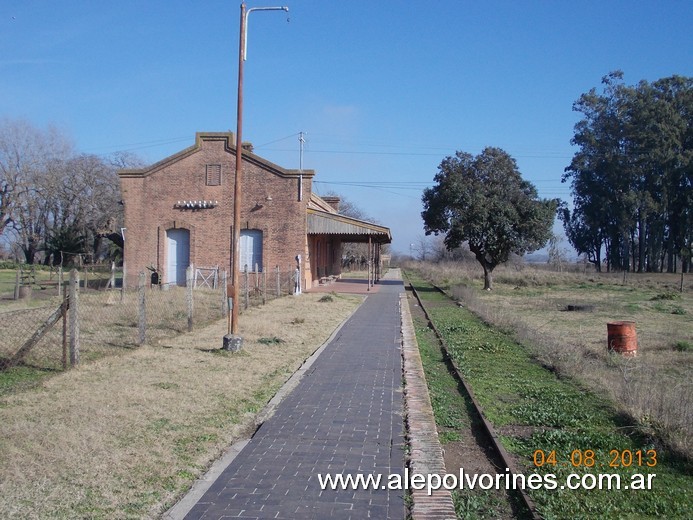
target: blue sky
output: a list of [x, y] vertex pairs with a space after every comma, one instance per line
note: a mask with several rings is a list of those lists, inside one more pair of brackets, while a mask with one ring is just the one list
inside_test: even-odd
[[[424, 235], [420, 217], [422, 189], [430, 184], [442, 159], [458, 150], [477, 154], [486, 146], [499, 146], [514, 156], [524, 177], [535, 183], [541, 196], [569, 199], [569, 190], [559, 179], [573, 152], [570, 142], [577, 117], [571, 104], [613, 70], [624, 70], [626, 84], [674, 75], [693, 76], [693, 3], [689, 1], [410, 1], [252, 0], [248, 7], [288, 5], [290, 12], [255, 12], [249, 17], [248, 60], [245, 65], [243, 138], [255, 144], [255, 152], [287, 168], [299, 167], [298, 132], [306, 132], [304, 168], [316, 170], [314, 189], [317, 193], [339, 192], [393, 232], [393, 250], [405, 252]], [[196, 131], [235, 131], [239, 17], [240, 1], [133, 1], [26, 0], [0, 4], [0, 117], [25, 118], [38, 126], [54, 124], [72, 137], [79, 152], [102, 154], [128, 149], [152, 163], [191, 145]]]

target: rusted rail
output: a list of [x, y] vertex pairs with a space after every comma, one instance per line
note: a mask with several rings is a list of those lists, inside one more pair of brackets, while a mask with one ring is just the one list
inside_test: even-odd
[[[490, 439], [492, 446], [500, 460], [513, 475], [520, 474], [510, 456], [500, 442], [494, 429], [490, 422], [486, 419], [482, 408], [478, 402], [470, 385], [465, 381], [459, 368], [453, 357], [450, 354], [446, 342], [430, 317], [416, 289], [410, 284], [411, 289], [430, 326], [434, 332], [440, 343], [442, 351], [447, 363], [449, 363], [455, 378], [462, 384], [480, 418], [485, 431]], [[537, 511], [534, 503], [524, 489], [516, 489], [522, 501], [527, 508], [533, 520], [541, 520], [542, 518]], [[432, 285], [435, 290], [447, 296], [439, 287]]]

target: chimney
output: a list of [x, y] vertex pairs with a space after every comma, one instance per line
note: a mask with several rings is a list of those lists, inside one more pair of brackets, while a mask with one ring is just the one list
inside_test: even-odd
[[331, 196], [323, 196], [322, 199], [328, 204], [337, 212], [339, 212], [340, 198], [341, 197]]

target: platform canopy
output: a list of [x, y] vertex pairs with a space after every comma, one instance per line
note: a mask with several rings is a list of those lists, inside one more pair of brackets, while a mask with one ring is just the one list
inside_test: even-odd
[[383, 244], [390, 243], [392, 239], [389, 228], [368, 222], [345, 216], [340, 214], [308, 208], [307, 221], [307, 231], [308, 235], [333, 235], [339, 238], [344, 242], [355, 242], [359, 243], [368, 242]]

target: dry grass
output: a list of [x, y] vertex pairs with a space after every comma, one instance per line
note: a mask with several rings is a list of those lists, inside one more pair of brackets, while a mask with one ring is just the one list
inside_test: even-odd
[[[317, 302], [321, 295], [306, 294], [298, 298], [286, 297], [242, 314], [240, 324], [245, 349], [236, 355], [218, 351], [227, 327], [224, 319], [200, 331], [164, 340], [157, 346], [145, 346], [118, 356], [104, 358], [44, 381], [39, 389], [7, 396], [0, 401], [0, 518], [154, 518], [173, 503], [230, 443], [246, 435], [254, 426], [254, 416], [277, 389], [358, 305], [361, 300], [355, 297], [337, 297], [330, 303]], [[281, 338], [284, 342], [267, 345], [257, 341], [267, 337]]]
[[[693, 344], [693, 296], [691, 275], [686, 275], [684, 294], [678, 293], [680, 275], [654, 274], [628, 274], [624, 283], [623, 274], [561, 273], [528, 267], [510, 267], [496, 270], [494, 291], [482, 292], [481, 272], [474, 265], [463, 269], [457, 264], [424, 267], [426, 277], [447, 287], [451, 294], [488, 322], [513, 331], [518, 338], [531, 347], [539, 360], [564, 374], [577, 379], [596, 391], [608, 395], [646, 432], [658, 435], [673, 448], [690, 458], [693, 432], [693, 352], [679, 347]], [[628, 359], [607, 352], [607, 322], [627, 320], [637, 322], [638, 357]], [[592, 307], [590, 312], [567, 312], [567, 305], [582, 305]]]

